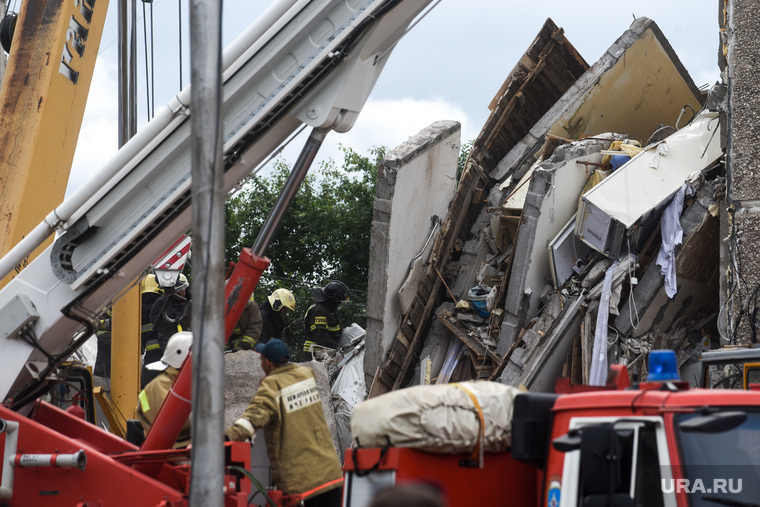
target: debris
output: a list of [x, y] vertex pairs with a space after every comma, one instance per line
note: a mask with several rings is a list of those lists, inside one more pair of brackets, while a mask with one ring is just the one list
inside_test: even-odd
[[[722, 156], [717, 114], [705, 108], [687, 124], [669, 127], [684, 103], [699, 105], [703, 98], [653, 21], [639, 17], [601, 60], [546, 104], [547, 95], [531, 88], [546, 71], [558, 75], [563, 68], [578, 70], [578, 59], [571, 51], [561, 60], [513, 73], [499, 92], [503, 99], [492, 101], [492, 114], [473, 146], [457, 191], [431, 255], [431, 264], [384, 360], [376, 370], [370, 396], [427, 379], [440, 383], [462, 378], [488, 378], [532, 390], [552, 391], [559, 376], [566, 375], [575, 383], [606, 384], [607, 365], [624, 361], [639, 378], [646, 378], [644, 356], [657, 346], [677, 350], [681, 368], [691, 367], [704, 336], [702, 316], [716, 313], [717, 248], [707, 248], [717, 242], [717, 200], [724, 186], [719, 163]], [[665, 281], [654, 261], [671, 225], [683, 227], [683, 243], [667, 251], [669, 269], [678, 291], [671, 301], [665, 293]], [[437, 349], [449, 348], [439, 372], [430, 360], [422, 360], [420, 375], [410, 375], [422, 349], [433, 350], [425, 342], [428, 328], [438, 330], [430, 336]], [[510, 115], [534, 112], [520, 110], [527, 103], [540, 104], [544, 112], [528, 122], [508, 122]], [[672, 200], [685, 181], [696, 170], [695, 197]], [[426, 323], [435, 314], [442, 329]], [[540, 35], [533, 44], [552, 44]], [[661, 220], [670, 202], [669, 218]], [[656, 74], [649, 59], [658, 61]], [[528, 87], [530, 71], [537, 73]], [[570, 45], [562, 38], [564, 51]]]

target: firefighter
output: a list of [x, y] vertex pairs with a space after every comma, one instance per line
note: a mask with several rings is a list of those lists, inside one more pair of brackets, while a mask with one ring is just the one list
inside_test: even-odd
[[[146, 435], [148, 432], [173, 384], [179, 373], [180, 369], [192, 346], [193, 335], [190, 331], [177, 332], [169, 339], [163, 354], [160, 360], [146, 365], [146, 369], [156, 372], [156, 377], [148, 383], [138, 396], [137, 416]], [[190, 442], [191, 420], [189, 416], [182, 428], [173, 448], [186, 447]]]
[[153, 323], [151, 319], [151, 312], [152, 306], [161, 296], [163, 292], [159, 286], [155, 274], [149, 274], [142, 278], [140, 285], [141, 293], [141, 353], [145, 353], [146, 343], [157, 338], [157, 334], [153, 328]]
[[337, 311], [340, 304], [349, 300], [349, 292], [347, 287], [342, 281], [331, 281], [323, 288], [315, 288], [312, 293], [315, 302], [307, 311], [305, 318], [305, 330], [308, 341], [312, 341], [320, 346], [333, 349], [337, 348], [343, 329]]
[[226, 345], [226, 350], [232, 351], [243, 350], [252, 350], [260, 338], [262, 327], [262, 316], [259, 309], [252, 296], [243, 311]]
[[289, 349], [281, 339], [272, 339], [267, 342], [257, 344], [254, 350], [260, 354], [261, 365], [266, 375], [242, 416], [224, 431], [226, 438], [235, 441], [243, 441], [252, 437], [257, 429], [264, 428], [267, 450], [272, 471], [272, 482], [287, 495], [306, 495], [305, 507], [341, 505], [342, 471], [324, 415], [321, 400], [314, 375], [310, 369], [289, 362]]
[[[189, 283], [185, 275], [180, 274], [173, 291], [166, 293], [158, 298], [152, 306], [150, 314], [156, 336], [154, 340], [147, 342], [144, 358], [144, 364], [150, 364], [161, 359], [169, 339], [175, 333], [189, 330], [191, 322], [191, 309], [190, 298], [188, 293]], [[158, 373], [143, 367], [141, 378], [141, 385], [143, 389]]]
[[259, 306], [262, 319], [262, 327], [260, 341], [266, 342], [270, 339], [275, 338], [281, 339], [284, 326], [283, 318], [283, 314], [289, 311], [295, 311], [296, 307], [296, 302], [292, 292], [283, 288], [274, 290], [266, 301]]
[[110, 379], [111, 365], [111, 307], [105, 309], [103, 318], [99, 322], [99, 326], [96, 332], [97, 346], [97, 351], [95, 365], [93, 372], [94, 375]]

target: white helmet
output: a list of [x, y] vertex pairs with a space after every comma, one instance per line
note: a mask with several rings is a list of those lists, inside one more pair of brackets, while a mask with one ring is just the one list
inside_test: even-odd
[[153, 362], [145, 366], [147, 369], [164, 371], [169, 366], [179, 369], [187, 356], [192, 346], [193, 337], [192, 332], [186, 331], [182, 331], [174, 334], [168, 341], [166, 348], [160, 361]]

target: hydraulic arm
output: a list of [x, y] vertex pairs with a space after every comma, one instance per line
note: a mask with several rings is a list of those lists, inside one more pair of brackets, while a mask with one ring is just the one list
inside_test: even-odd
[[[0, 375], [0, 397], [13, 396], [16, 408], [35, 397], [34, 378], [45, 378], [57, 360], [69, 354], [92, 330], [89, 326], [104, 307], [111, 303], [168, 246], [166, 238], [177, 238], [190, 227], [190, 95], [188, 87], [156, 114], [155, 119], [134, 136], [103, 169], [53, 212], [0, 261], [0, 277], [10, 272], [33, 250], [57, 230], [63, 232], [52, 245], [11, 281], [0, 293], [0, 337], [6, 361]], [[274, 4], [224, 52], [223, 63], [224, 189], [231, 189], [303, 123], [319, 129], [345, 131], [352, 126], [394, 45], [412, 20], [430, 2], [426, 0], [365, 0], [356, 5], [337, 0], [306, 1], [284, 0]]]

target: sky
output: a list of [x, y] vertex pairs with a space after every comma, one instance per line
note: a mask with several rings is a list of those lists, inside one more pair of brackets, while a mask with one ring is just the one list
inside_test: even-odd
[[[437, 120], [455, 120], [462, 124], [462, 143], [475, 139], [487, 118], [489, 103], [548, 18], [564, 30], [565, 36], [590, 66], [594, 64], [637, 17], [645, 16], [655, 21], [698, 86], [713, 84], [720, 79], [717, 58], [719, 43], [718, 16], [721, 3], [717, 0], [638, 0], [634, 2], [587, 0], [576, 2], [553, 0], [534, 0], [528, 3], [499, 0], [433, 0], [434, 7], [397, 45], [353, 128], [347, 133], [329, 133], [320, 150], [318, 161], [330, 158], [342, 163], [339, 145], [350, 147], [365, 156], [372, 147], [383, 146], [392, 149]], [[117, 53], [116, 8], [119, 0], [111, 0], [67, 191], [68, 195], [108, 161], [117, 149]], [[154, 0], [152, 17], [155, 35], [153, 58], [158, 74], [155, 78], [155, 110], [161, 109], [180, 89], [179, 48], [180, 6], [182, 13], [183, 66], [181, 83], [186, 87], [190, 79], [189, 48], [189, 0]], [[226, 0], [223, 4], [222, 45], [227, 46], [270, 4], [269, 0]], [[138, 0], [138, 130], [147, 122], [146, 88], [142, 6], [147, 5]], [[289, 164], [293, 164], [306, 138], [308, 128], [282, 155]], [[150, 10], [145, 23], [150, 26]]]

